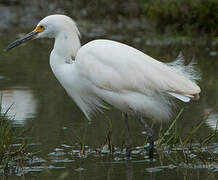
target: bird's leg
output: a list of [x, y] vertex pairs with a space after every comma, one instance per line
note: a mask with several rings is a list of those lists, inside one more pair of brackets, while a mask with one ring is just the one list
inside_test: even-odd
[[149, 145], [149, 157], [152, 161], [153, 157], [154, 145], [153, 133], [152, 130], [142, 118], [143, 117], [141, 117], [138, 115], [136, 116], [140, 123], [143, 127], [146, 132], [147, 137], [148, 135]]
[[125, 113], [123, 113], [124, 122], [126, 127], [126, 156], [129, 157], [130, 157], [131, 152], [132, 142], [130, 134], [130, 131], [128, 123], [128, 115]]

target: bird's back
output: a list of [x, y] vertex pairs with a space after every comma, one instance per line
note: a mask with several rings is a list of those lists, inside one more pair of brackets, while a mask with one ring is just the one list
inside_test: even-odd
[[[95, 95], [112, 105], [124, 111], [127, 109], [133, 109], [134, 111], [147, 112], [143, 114], [154, 118], [161, 119], [161, 114], [169, 119], [170, 113], [170, 103], [166, 97], [166, 93], [175, 93], [181, 95], [192, 95], [200, 93], [200, 89], [193, 81], [188, 78], [190, 75], [172, 66], [171, 67], [154, 59], [138, 50], [124, 44], [108, 40], [95, 40], [81, 47], [77, 54], [75, 64], [80, 77], [90, 82], [90, 91], [94, 91]], [[152, 109], [159, 108], [159, 113]], [[152, 110], [151, 114], [149, 115], [149, 110]]]

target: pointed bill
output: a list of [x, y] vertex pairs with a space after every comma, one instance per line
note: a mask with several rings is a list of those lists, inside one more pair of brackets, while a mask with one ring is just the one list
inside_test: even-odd
[[33, 31], [27, 34], [23, 37], [19, 39], [18, 39], [7, 46], [4, 50], [7, 51], [17, 46], [18, 46], [23, 43], [27, 41], [35, 39], [36, 35], [40, 32]]

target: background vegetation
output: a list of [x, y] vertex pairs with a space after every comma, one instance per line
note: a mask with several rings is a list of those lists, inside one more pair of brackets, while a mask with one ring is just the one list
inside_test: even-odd
[[171, 29], [179, 31], [186, 31], [184, 32], [193, 31], [198, 31], [202, 33], [211, 33], [213, 34], [218, 33], [218, 1], [216, 0], [170, 0], [166, 1], [162, 0], [149, 0], [149, 3], [145, 3], [145, 9], [147, 12], [147, 16], [150, 21], [153, 21], [157, 28], [163, 31], [170, 27]]
[[216, 36], [218, 35], [218, 0], [135, 0], [91, 0], [66, 0], [62, 1], [54, 0], [46, 0], [48, 1], [40, 0], [36, 1], [32, 0], [27, 1], [23, 0], [0, 0], [0, 3], [7, 6], [21, 6], [27, 14], [27, 16], [45, 16], [52, 13], [64, 13], [77, 19], [80, 18], [91, 19], [96, 22], [104, 17], [104, 21], [109, 20], [119, 22], [124, 19], [126, 19], [128, 23], [133, 23], [132, 20], [136, 19], [140, 22], [152, 27], [152, 31], [163, 32], [177, 32], [189, 35], [190, 34], [208, 34]]

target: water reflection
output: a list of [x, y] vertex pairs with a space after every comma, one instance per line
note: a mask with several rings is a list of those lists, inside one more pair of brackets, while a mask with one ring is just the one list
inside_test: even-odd
[[4, 90], [0, 91], [0, 93], [2, 96], [2, 113], [3, 113], [7, 112], [7, 114], [9, 118], [14, 120], [14, 124], [19, 125], [23, 125], [27, 119], [32, 118], [34, 117], [36, 113], [37, 103], [32, 91], [26, 87], [15, 87], [7, 90]]
[[126, 164], [126, 179], [128, 180], [132, 180], [133, 178], [133, 168], [132, 163], [128, 162]]
[[216, 109], [207, 109], [206, 114], [207, 116], [206, 123], [210, 128], [214, 130], [217, 129], [218, 123], [218, 108]]
[[[15, 123], [23, 124], [28, 127], [33, 127], [30, 132], [33, 142], [40, 144], [37, 150], [40, 150], [40, 158], [46, 159], [50, 159], [50, 163], [44, 167], [67, 167], [62, 170], [47, 168], [51, 172], [48, 177], [42, 173], [39, 175], [45, 179], [53, 179], [60, 176], [65, 173], [68, 173], [68, 178], [87, 179], [151, 179], [155, 180], [162, 179], [173, 179], [185, 177], [183, 179], [196, 179], [197, 170], [193, 170], [178, 168], [159, 168], [162, 164], [168, 166], [173, 163], [163, 159], [163, 163], [156, 162], [155, 166], [163, 171], [154, 172], [156, 169], [148, 163], [144, 162], [145, 158], [142, 155], [142, 163], [129, 162], [105, 164], [107, 157], [90, 157], [83, 159], [71, 155], [75, 148], [72, 145], [79, 143], [88, 145], [90, 148], [95, 149], [104, 143], [108, 128], [112, 126], [112, 138], [114, 146], [121, 148], [125, 137], [125, 132], [119, 111], [110, 111], [93, 119], [90, 125], [81, 112], [69, 97], [54, 77], [49, 67], [48, 61], [51, 44], [44, 40], [40, 40], [29, 44], [24, 47], [20, 47], [9, 53], [0, 52], [0, 75], [1, 85], [0, 89], [6, 89], [2, 91], [3, 97], [3, 105], [4, 109], [8, 108], [13, 102], [14, 104], [9, 114], [15, 118]], [[142, 41], [135, 41], [132, 34], [127, 33], [118, 39], [121, 41], [127, 43], [139, 49], [157, 59], [165, 60], [169, 61], [176, 58], [181, 49], [186, 60], [186, 65], [194, 56], [197, 61], [197, 68], [202, 72], [202, 78], [199, 83], [202, 91], [200, 100], [186, 104], [179, 103], [185, 110], [177, 125], [179, 135], [185, 136], [191, 132], [196, 125], [203, 120], [204, 108], [213, 107], [217, 104], [218, 88], [218, 65], [217, 56], [211, 56], [211, 51], [216, 51], [217, 47], [213, 47], [209, 49], [205, 46], [185, 45], [153, 42], [150, 40], [139, 39]], [[202, 139], [208, 136], [209, 132], [214, 128], [218, 112], [213, 112], [208, 118], [206, 122], [212, 129], [203, 126], [201, 131], [197, 132], [195, 141], [198, 142]], [[140, 135], [141, 128], [135, 119], [131, 119], [130, 124], [134, 147], [144, 144], [144, 136]], [[63, 144], [68, 144], [70, 153], [68, 157], [58, 157], [50, 156], [54, 149], [59, 148], [64, 149]], [[210, 171], [202, 169], [198, 173], [202, 178], [198, 179], [207, 179], [208, 175], [214, 174]], [[12, 36], [6, 38], [2, 37], [4, 47], [11, 41], [16, 38]], [[83, 44], [96, 37], [84, 33]], [[155, 133], [155, 139], [157, 139], [160, 127], [157, 123], [153, 128]], [[33, 167], [40, 166], [37, 170], [43, 171], [41, 161]], [[115, 38], [112, 31], [105, 34], [111, 34], [111, 38]], [[146, 36], [137, 32], [138, 37]], [[114, 34], [120, 34], [123, 32], [114, 32]], [[26, 120], [34, 117], [33, 121]], [[163, 126], [170, 127], [167, 123]], [[75, 171], [76, 169], [83, 171]], [[17, 86], [23, 86], [18, 88]]]

